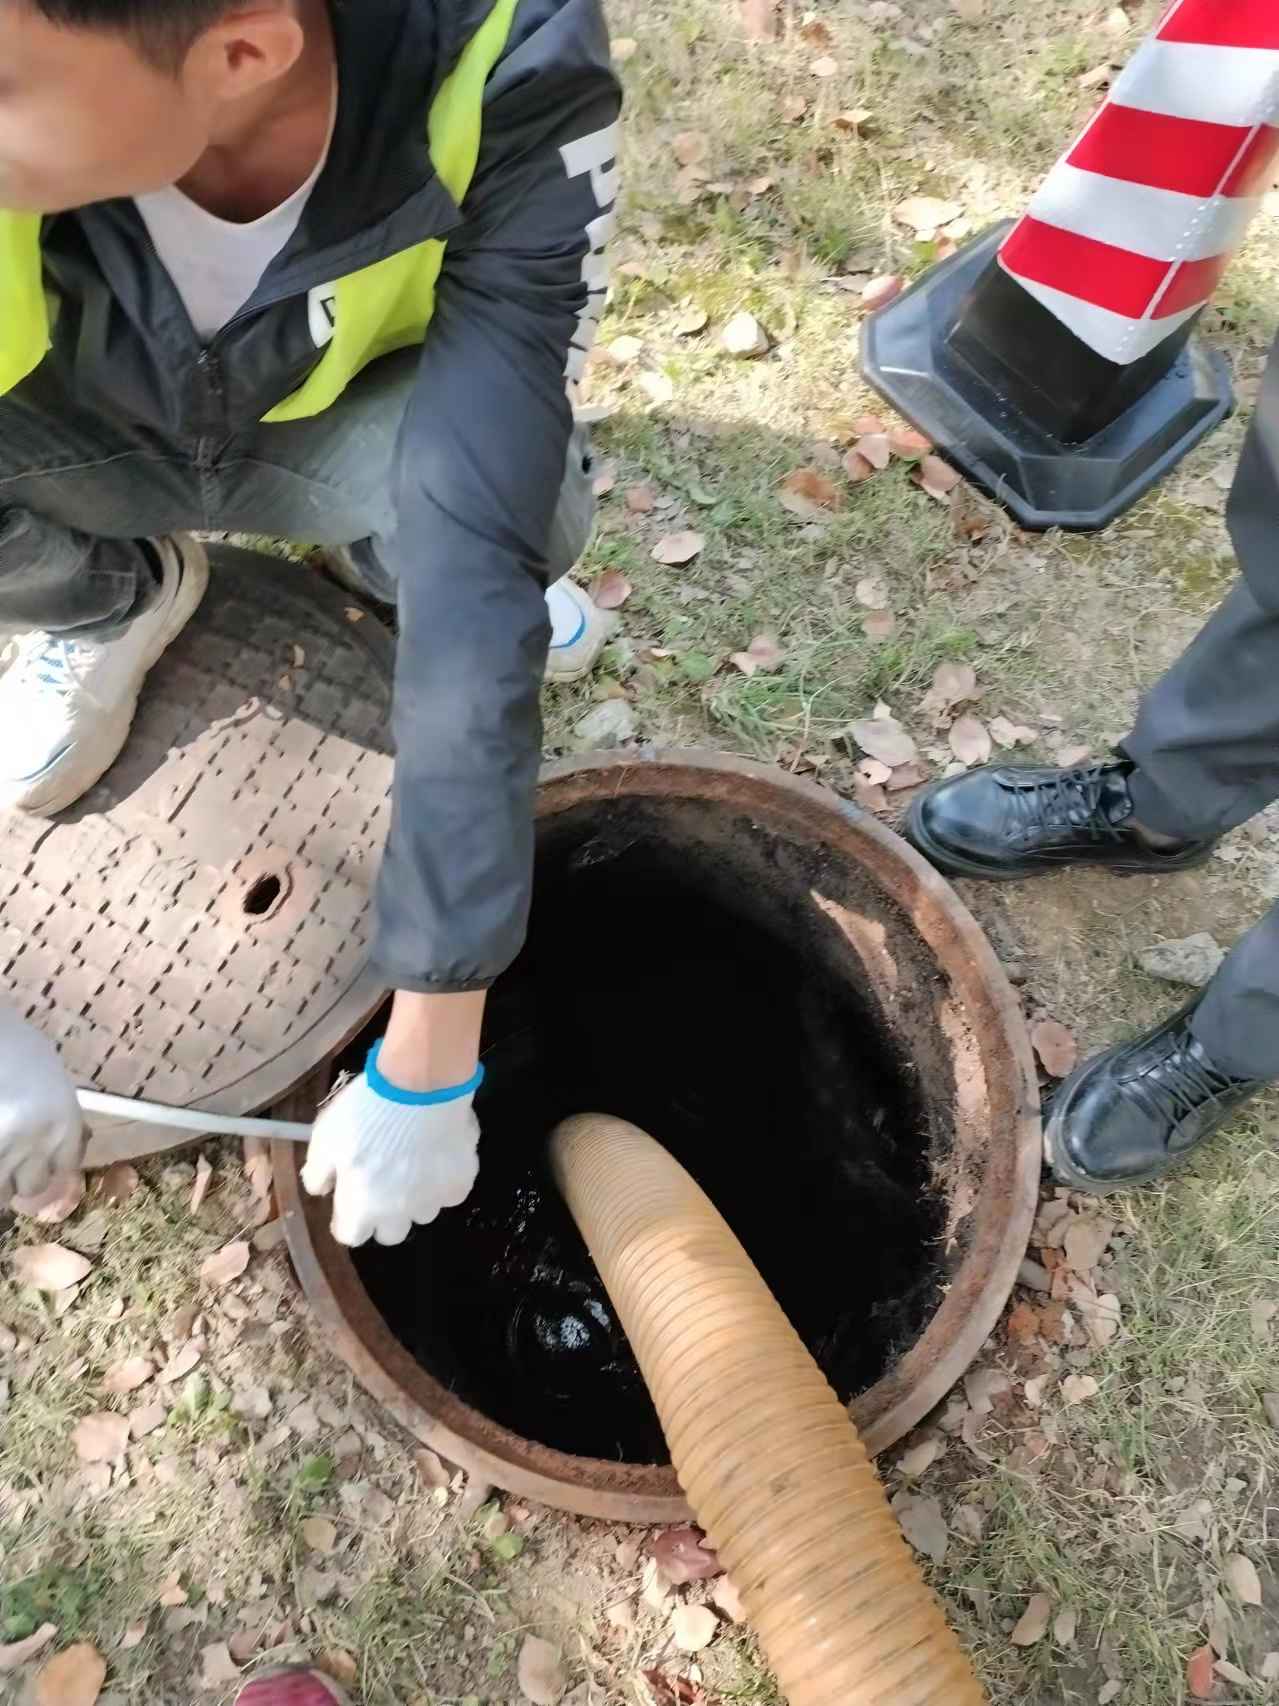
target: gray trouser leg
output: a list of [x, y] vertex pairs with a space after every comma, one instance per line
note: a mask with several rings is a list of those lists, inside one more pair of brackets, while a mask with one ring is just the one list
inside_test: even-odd
[[[360, 545], [355, 558], [372, 591], [393, 598], [380, 549], [395, 527], [390, 471], [417, 364], [415, 350], [386, 357], [357, 377], [332, 407], [312, 420], [257, 426], [229, 441], [210, 465], [197, 465], [188, 446], [158, 442], [123, 423], [81, 410], [43, 370], [0, 405], [0, 635], [34, 629], [101, 631], [128, 621], [151, 586], [137, 539], [189, 529], [257, 534], [318, 546]], [[548, 550], [548, 577], [554, 581], [569, 571], [587, 544], [594, 510], [589, 451], [584, 433], [574, 435]]]
[[[1279, 359], [1273, 351], [1229, 501], [1228, 518], [1243, 577], [1179, 660], [1145, 696], [1134, 730], [1122, 747], [1137, 766], [1130, 783], [1137, 818], [1152, 829], [1173, 835], [1207, 837], [1240, 825], [1279, 796]], [[1193, 1032], [1219, 1066], [1242, 1077], [1279, 1078], [1279, 909], [1278, 905], [1236, 944], [1202, 998], [1193, 1018]]]
[[1237, 943], [1204, 993], [1192, 1020], [1193, 1032], [1215, 1063], [1236, 1076], [1279, 1080], [1279, 903]]
[[[1133, 732], [1123, 742], [1123, 751], [1138, 766], [1130, 786], [1138, 819], [1153, 830], [1186, 837], [1207, 837], [1238, 826], [1279, 796], [1279, 612], [1262, 608], [1247, 581], [1240, 580], [1185, 652], [1144, 697]], [[1275, 517], [1279, 550], [1279, 514]]]

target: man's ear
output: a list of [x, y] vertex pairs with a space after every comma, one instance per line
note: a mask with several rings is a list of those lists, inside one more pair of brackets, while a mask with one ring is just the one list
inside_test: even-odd
[[184, 78], [221, 102], [246, 96], [284, 76], [296, 64], [304, 48], [304, 30], [298, 17], [285, 5], [270, 4], [235, 8], [208, 29], [193, 43], [184, 68]]

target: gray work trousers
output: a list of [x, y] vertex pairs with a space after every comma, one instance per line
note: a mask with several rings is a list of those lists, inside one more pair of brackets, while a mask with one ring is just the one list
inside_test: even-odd
[[[1185, 837], [1211, 837], [1237, 826], [1279, 797], [1279, 343], [1270, 358], [1258, 404], [1229, 499], [1227, 515], [1242, 577], [1187, 650], [1144, 698], [1134, 730], [1121, 747], [1137, 767], [1130, 784], [1138, 820], [1155, 831]], [[1240, 1076], [1279, 1079], [1279, 907], [1277, 903], [1234, 947], [1203, 996], [1193, 1019], [1194, 1034], [1217, 1064]]]
[[[220, 444], [166, 438], [76, 402], [46, 363], [11, 396], [0, 398], [0, 637], [31, 630], [101, 635], [123, 626], [144, 607], [154, 584], [138, 539], [188, 530], [247, 533], [321, 546], [354, 546], [355, 567], [370, 591], [391, 602], [395, 591], [381, 548], [395, 528], [391, 473], [398, 435], [416, 372], [416, 351], [387, 356], [360, 374], [333, 406], [312, 420], [256, 426]], [[575, 433], [547, 554], [551, 581], [568, 572], [588, 542], [594, 504], [586, 438]]]

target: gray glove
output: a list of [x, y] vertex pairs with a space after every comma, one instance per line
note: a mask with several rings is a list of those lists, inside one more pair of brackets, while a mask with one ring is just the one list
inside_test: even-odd
[[56, 1174], [78, 1170], [82, 1163], [86, 1141], [85, 1125], [74, 1087], [53, 1045], [9, 1008], [0, 1006], [0, 1208], [6, 1207], [14, 1195], [34, 1196], [44, 1191]]

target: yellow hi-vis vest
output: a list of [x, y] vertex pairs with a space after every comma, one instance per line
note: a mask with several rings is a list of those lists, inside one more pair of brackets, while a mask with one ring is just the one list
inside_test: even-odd
[[[333, 338], [303, 386], [263, 417], [270, 424], [315, 416], [329, 407], [363, 368], [383, 355], [422, 342], [434, 308], [436, 285], [445, 253], [444, 239], [430, 239], [336, 281]], [[471, 184], [479, 154], [485, 84], [508, 39], [517, 0], [496, 0], [490, 13], [471, 39], [432, 104], [428, 117], [429, 151], [436, 174], [459, 205]], [[45, 292], [40, 244], [42, 216], [0, 211], [0, 396], [12, 390], [41, 364], [50, 346], [50, 305]]]

